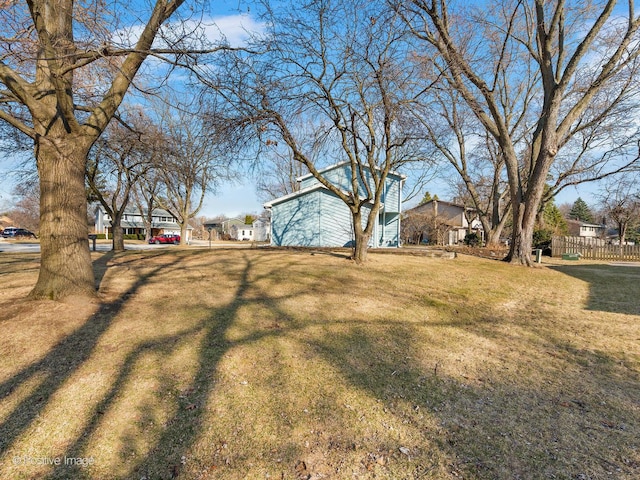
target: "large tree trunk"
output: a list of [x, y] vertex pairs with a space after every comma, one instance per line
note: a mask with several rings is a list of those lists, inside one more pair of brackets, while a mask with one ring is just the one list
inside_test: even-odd
[[371, 235], [370, 228], [362, 229], [362, 215], [361, 211], [354, 212], [352, 209], [352, 215], [354, 239], [353, 254], [352, 258], [356, 264], [361, 264], [367, 261], [368, 246]]
[[122, 209], [119, 215], [113, 217], [112, 222], [112, 250], [115, 252], [125, 252], [124, 241], [124, 236], [123, 229], [121, 225]]
[[514, 222], [509, 253], [505, 260], [511, 263], [521, 264], [529, 266], [533, 266], [532, 255], [532, 243], [533, 231], [535, 223], [534, 221], [527, 221], [523, 218], [518, 222]]
[[487, 247], [492, 246], [496, 246], [500, 245], [500, 239], [504, 225], [503, 221], [497, 226], [489, 230], [486, 234], [485, 242]]
[[180, 239], [180, 245], [187, 245], [188, 225], [187, 223], [184, 223], [180, 225], [181, 230]]
[[368, 248], [368, 244], [370, 236], [362, 232], [358, 233], [356, 231], [355, 236], [355, 242], [353, 250], [353, 259], [357, 265], [366, 262], [367, 258]]
[[518, 203], [513, 201], [513, 223], [512, 240], [509, 254], [505, 260], [514, 263], [530, 266], [535, 265], [532, 258], [533, 236], [537, 217], [542, 199], [544, 188], [544, 183], [548, 170], [544, 165], [551, 163], [539, 161], [535, 171], [529, 179], [528, 190], [524, 202]]
[[41, 264], [38, 280], [30, 295], [33, 298], [46, 298], [55, 299], [62, 298], [71, 294], [92, 296], [96, 294], [95, 281], [88, 241], [87, 206], [85, 186], [85, 167], [87, 150], [78, 139], [67, 136], [57, 139], [39, 137], [36, 144], [36, 156], [40, 186], [40, 230]]

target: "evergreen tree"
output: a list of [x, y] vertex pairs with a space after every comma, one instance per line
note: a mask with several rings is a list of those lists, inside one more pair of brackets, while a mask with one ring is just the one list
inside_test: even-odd
[[[426, 191], [423, 198], [420, 202], [419, 205], [422, 205], [427, 203], [434, 199], [431, 195], [429, 191]], [[436, 198], [437, 200], [437, 195]]]
[[543, 210], [543, 221], [546, 228], [553, 232], [554, 235], [568, 235], [568, 226], [562, 214], [553, 201], [549, 201], [545, 206]]
[[589, 207], [584, 200], [579, 197], [578, 198], [573, 205], [569, 214], [570, 219], [577, 220], [587, 223], [594, 223], [594, 217]]

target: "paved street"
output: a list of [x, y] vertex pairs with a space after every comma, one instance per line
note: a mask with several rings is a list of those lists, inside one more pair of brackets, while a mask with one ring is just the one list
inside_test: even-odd
[[[32, 253], [40, 253], [40, 245], [36, 242], [16, 242], [10, 241], [0, 238], [0, 253], [5, 252], [9, 253], [13, 252]], [[127, 243], [125, 240], [125, 248], [128, 250], [148, 250], [155, 249], [176, 248], [176, 246], [171, 244], [161, 245], [138, 243]], [[210, 248], [247, 248], [251, 246], [248, 242], [239, 242], [235, 243], [212, 243]], [[192, 240], [189, 247], [200, 248], [208, 248], [209, 242], [205, 240]], [[96, 244], [96, 251], [111, 251], [111, 243], [99, 243]]]

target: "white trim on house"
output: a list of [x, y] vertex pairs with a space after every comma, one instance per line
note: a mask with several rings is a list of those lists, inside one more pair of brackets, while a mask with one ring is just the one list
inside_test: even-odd
[[[326, 172], [350, 163], [351, 162], [347, 160], [342, 162], [336, 163], [320, 169], [317, 171], [320, 175]], [[407, 176], [398, 172], [394, 171], [389, 171], [388, 174], [394, 175], [399, 177], [404, 181], [407, 177]], [[314, 176], [311, 172], [302, 176], [296, 178], [296, 181], [300, 182], [306, 179]], [[376, 170], [381, 170], [381, 168], [376, 165]], [[368, 169], [370, 168], [368, 165], [363, 167]]]
[[[316, 190], [323, 189], [334, 194], [331, 190], [324, 185], [320, 184], [314, 184], [314, 185], [298, 191], [286, 195], [275, 199], [265, 203], [263, 205], [264, 208], [269, 209], [274, 205], [275, 205], [306, 194], [312, 192]], [[368, 200], [366, 203], [373, 206], [373, 200]], [[380, 211], [382, 211], [384, 204], [382, 201], [380, 204]], [[348, 196], [350, 192], [342, 191], [343, 194]], [[360, 196], [359, 199], [361, 200], [365, 200], [365, 197]]]
[[263, 204], [263, 208], [271, 208], [272, 206], [297, 197], [319, 189], [327, 189], [327, 187], [321, 184], [315, 184], [311, 186], [283, 196], [270, 201]]

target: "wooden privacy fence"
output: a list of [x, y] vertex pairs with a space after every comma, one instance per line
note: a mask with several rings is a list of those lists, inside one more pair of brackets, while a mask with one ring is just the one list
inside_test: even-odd
[[552, 237], [552, 257], [559, 257], [565, 254], [579, 254], [580, 258], [594, 260], [640, 260], [640, 245], [614, 245], [603, 239], [584, 237]]

